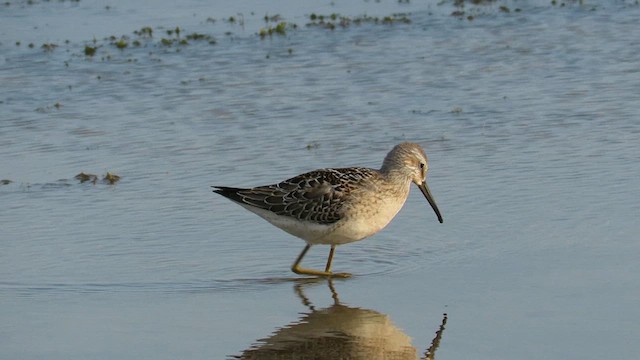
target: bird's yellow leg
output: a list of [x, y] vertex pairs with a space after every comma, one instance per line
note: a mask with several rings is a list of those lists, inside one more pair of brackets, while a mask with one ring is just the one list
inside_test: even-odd
[[335, 245], [332, 245], [329, 256], [325, 271], [314, 270], [300, 267], [300, 263], [312, 245], [311, 244], [307, 244], [298, 257], [290, 269], [295, 273], [301, 275], [325, 276], [326, 277], [339, 277], [346, 278], [352, 275], [348, 273], [332, 273], [330, 270], [332, 260], [335, 249]]
[[330, 276], [335, 277], [340, 277], [344, 278], [351, 277], [351, 273], [332, 273], [331, 270], [331, 266], [335, 251], [336, 245], [331, 245], [330, 251], [326, 266], [325, 268], [325, 272], [331, 274]]
[[331, 268], [331, 266], [335, 250], [335, 245], [331, 245], [330, 251], [326, 265], [325, 270], [325, 272], [330, 272]]

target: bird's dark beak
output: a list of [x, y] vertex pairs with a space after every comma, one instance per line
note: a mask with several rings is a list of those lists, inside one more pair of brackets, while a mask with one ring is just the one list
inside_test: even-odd
[[419, 188], [433, 209], [437, 216], [439, 222], [443, 224], [443, 219], [434, 199], [431, 194], [426, 182], [421, 183], [423, 184], [418, 185]]

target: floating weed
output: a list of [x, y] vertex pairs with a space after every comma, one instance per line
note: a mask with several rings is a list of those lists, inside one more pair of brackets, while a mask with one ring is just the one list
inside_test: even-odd
[[282, 17], [278, 14], [270, 16], [269, 15], [265, 15], [264, 18], [265, 23], [274, 22], [280, 22], [282, 19]]
[[1, 180], [0, 181], [0, 185], [8, 185], [12, 183], [14, 181], [7, 179], [3, 179]]
[[121, 178], [121, 177], [115, 174], [113, 174], [109, 172], [107, 172], [103, 179], [103, 182], [110, 185], [113, 185], [118, 182]]
[[54, 108], [57, 110], [59, 110], [63, 105], [58, 102], [56, 102], [56, 103], [52, 105], [48, 105], [43, 107], [38, 107], [34, 110], [37, 112], [42, 113], [48, 113], [54, 110], [52, 109]]
[[[87, 173], [82, 172], [73, 177], [81, 183], [90, 182], [94, 185], [98, 182], [99, 178], [98, 175]], [[108, 172], [102, 177], [102, 182], [109, 185], [113, 185], [119, 181], [122, 177], [112, 173]]]
[[280, 22], [275, 26], [268, 26], [270, 27], [260, 29], [259, 33], [258, 34], [261, 38], [265, 38], [267, 36], [272, 36], [275, 34], [283, 36], [287, 34], [286, 33], [287, 29], [296, 29], [298, 25], [294, 24], [287, 24], [289, 23], [282, 21], [284, 22]]
[[[470, 21], [481, 15], [494, 14], [496, 7], [492, 6], [497, 0], [453, 0], [452, 3], [457, 9], [452, 12], [451, 16], [461, 18], [465, 17]], [[497, 10], [502, 13], [507, 14], [512, 12], [521, 12], [520, 8], [512, 9], [505, 5], [497, 6]], [[555, 0], [551, 0], [552, 5], [556, 4]], [[574, 2], [582, 0], [567, 0]]]
[[52, 52], [56, 47], [57, 49], [58, 45], [53, 43], [45, 43], [40, 47], [47, 52]]
[[287, 23], [285, 22], [281, 22], [274, 28], [274, 32], [281, 35], [285, 35]]
[[352, 25], [373, 24], [386, 24], [386, 25], [398, 23], [406, 24], [411, 23], [411, 20], [408, 13], [400, 13], [392, 14], [381, 18], [365, 15], [354, 17], [343, 16], [339, 14], [335, 13], [328, 15], [320, 15], [313, 13], [309, 17], [310, 22], [305, 25], [308, 26], [313, 26], [333, 30], [338, 26], [345, 28]]
[[85, 46], [84, 50], [84, 54], [87, 56], [91, 57], [95, 55], [97, 50], [97, 47]]
[[82, 172], [78, 174], [74, 177], [74, 178], [80, 181], [80, 183], [90, 182], [94, 184], [97, 182], [98, 178], [97, 176], [93, 174], [89, 174]]
[[145, 26], [147, 27], [143, 27], [139, 30], [134, 31], [134, 34], [140, 37], [151, 38], [153, 35], [153, 30], [151, 27]]
[[110, 36], [109, 39], [110, 43], [115, 46], [119, 49], [125, 49], [129, 44], [129, 38], [126, 36], [122, 36], [118, 38], [114, 36]]
[[166, 30], [167, 35], [171, 36], [172, 35], [175, 33], [175, 34], [178, 38], [180, 35], [181, 29], [178, 27], [174, 28], [176, 29], [172, 29]]
[[206, 38], [208, 36], [206, 35], [197, 33], [193, 33], [186, 36], [186, 38], [190, 40], [201, 40]]
[[315, 141], [308, 143], [306, 146], [307, 150], [318, 149], [320, 147], [320, 143], [316, 141]]
[[186, 36], [186, 39], [193, 41], [206, 41], [210, 44], [215, 44], [216, 40], [213, 36], [205, 34], [195, 33], [191, 33]]

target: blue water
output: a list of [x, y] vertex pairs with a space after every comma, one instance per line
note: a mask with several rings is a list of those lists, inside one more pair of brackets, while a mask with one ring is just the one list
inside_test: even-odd
[[[640, 329], [640, 267], [637, 262], [640, 209], [640, 67], [640, 6], [631, 1], [583, 2], [505, 1], [487, 5], [465, 5], [463, 17], [450, 16], [457, 8], [449, 2], [348, 1], [337, 4], [305, 2], [189, 2], [139, 2], [11, 1], [0, 8], [0, 177], [11, 182], [0, 186], [0, 359], [152, 359], [249, 357], [276, 342], [288, 349], [291, 359], [305, 356], [293, 348], [311, 341], [304, 328], [320, 329], [320, 345], [346, 341], [353, 350], [345, 358], [372, 358], [365, 345], [395, 338], [409, 353], [421, 357], [432, 343], [445, 313], [449, 316], [436, 352], [437, 359], [630, 359], [640, 352], [636, 339]], [[423, 144], [430, 159], [429, 185], [445, 218], [441, 225], [416, 188], [402, 211], [384, 231], [364, 241], [338, 247], [333, 270], [353, 272], [354, 278], [332, 282], [300, 282], [288, 268], [305, 244], [210, 191], [209, 185], [251, 186], [269, 184], [315, 168], [358, 165], [376, 168], [393, 145], [408, 140]], [[411, 23], [366, 23], [333, 30], [307, 25], [310, 14], [381, 17], [402, 12]], [[277, 15], [296, 27], [263, 39], [256, 33], [277, 23], [264, 21], [264, 15]], [[80, 172], [122, 176], [116, 185], [81, 183], [73, 177]], [[216, 40], [161, 45], [177, 25], [183, 37], [198, 32]], [[322, 268], [329, 248], [316, 246], [304, 261], [306, 266]], [[132, 32], [150, 26], [154, 37], [144, 40]], [[113, 35], [130, 43], [121, 51], [107, 38]], [[278, 334], [294, 334], [295, 341], [282, 344], [274, 340]], [[84, 55], [85, 46], [98, 47], [94, 57]], [[331, 329], [344, 332], [344, 338], [332, 338]], [[50, 52], [41, 45], [57, 44]]]

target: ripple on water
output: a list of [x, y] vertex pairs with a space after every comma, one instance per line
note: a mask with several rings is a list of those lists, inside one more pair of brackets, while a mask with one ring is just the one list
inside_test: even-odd
[[269, 288], [275, 283], [296, 281], [294, 277], [288, 278], [266, 277], [264, 278], [243, 278], [224, 280], [197, 280], [181, 282], [157, 282], [103, 283], [18, 283], [4, 282], [0, 283], [0, 294], [6, 294], [22, 298], [45, 299], [70, 295], [115, 294], [153, 293], [169, 295], [176, 294], [203, 293], [254, 291]]

